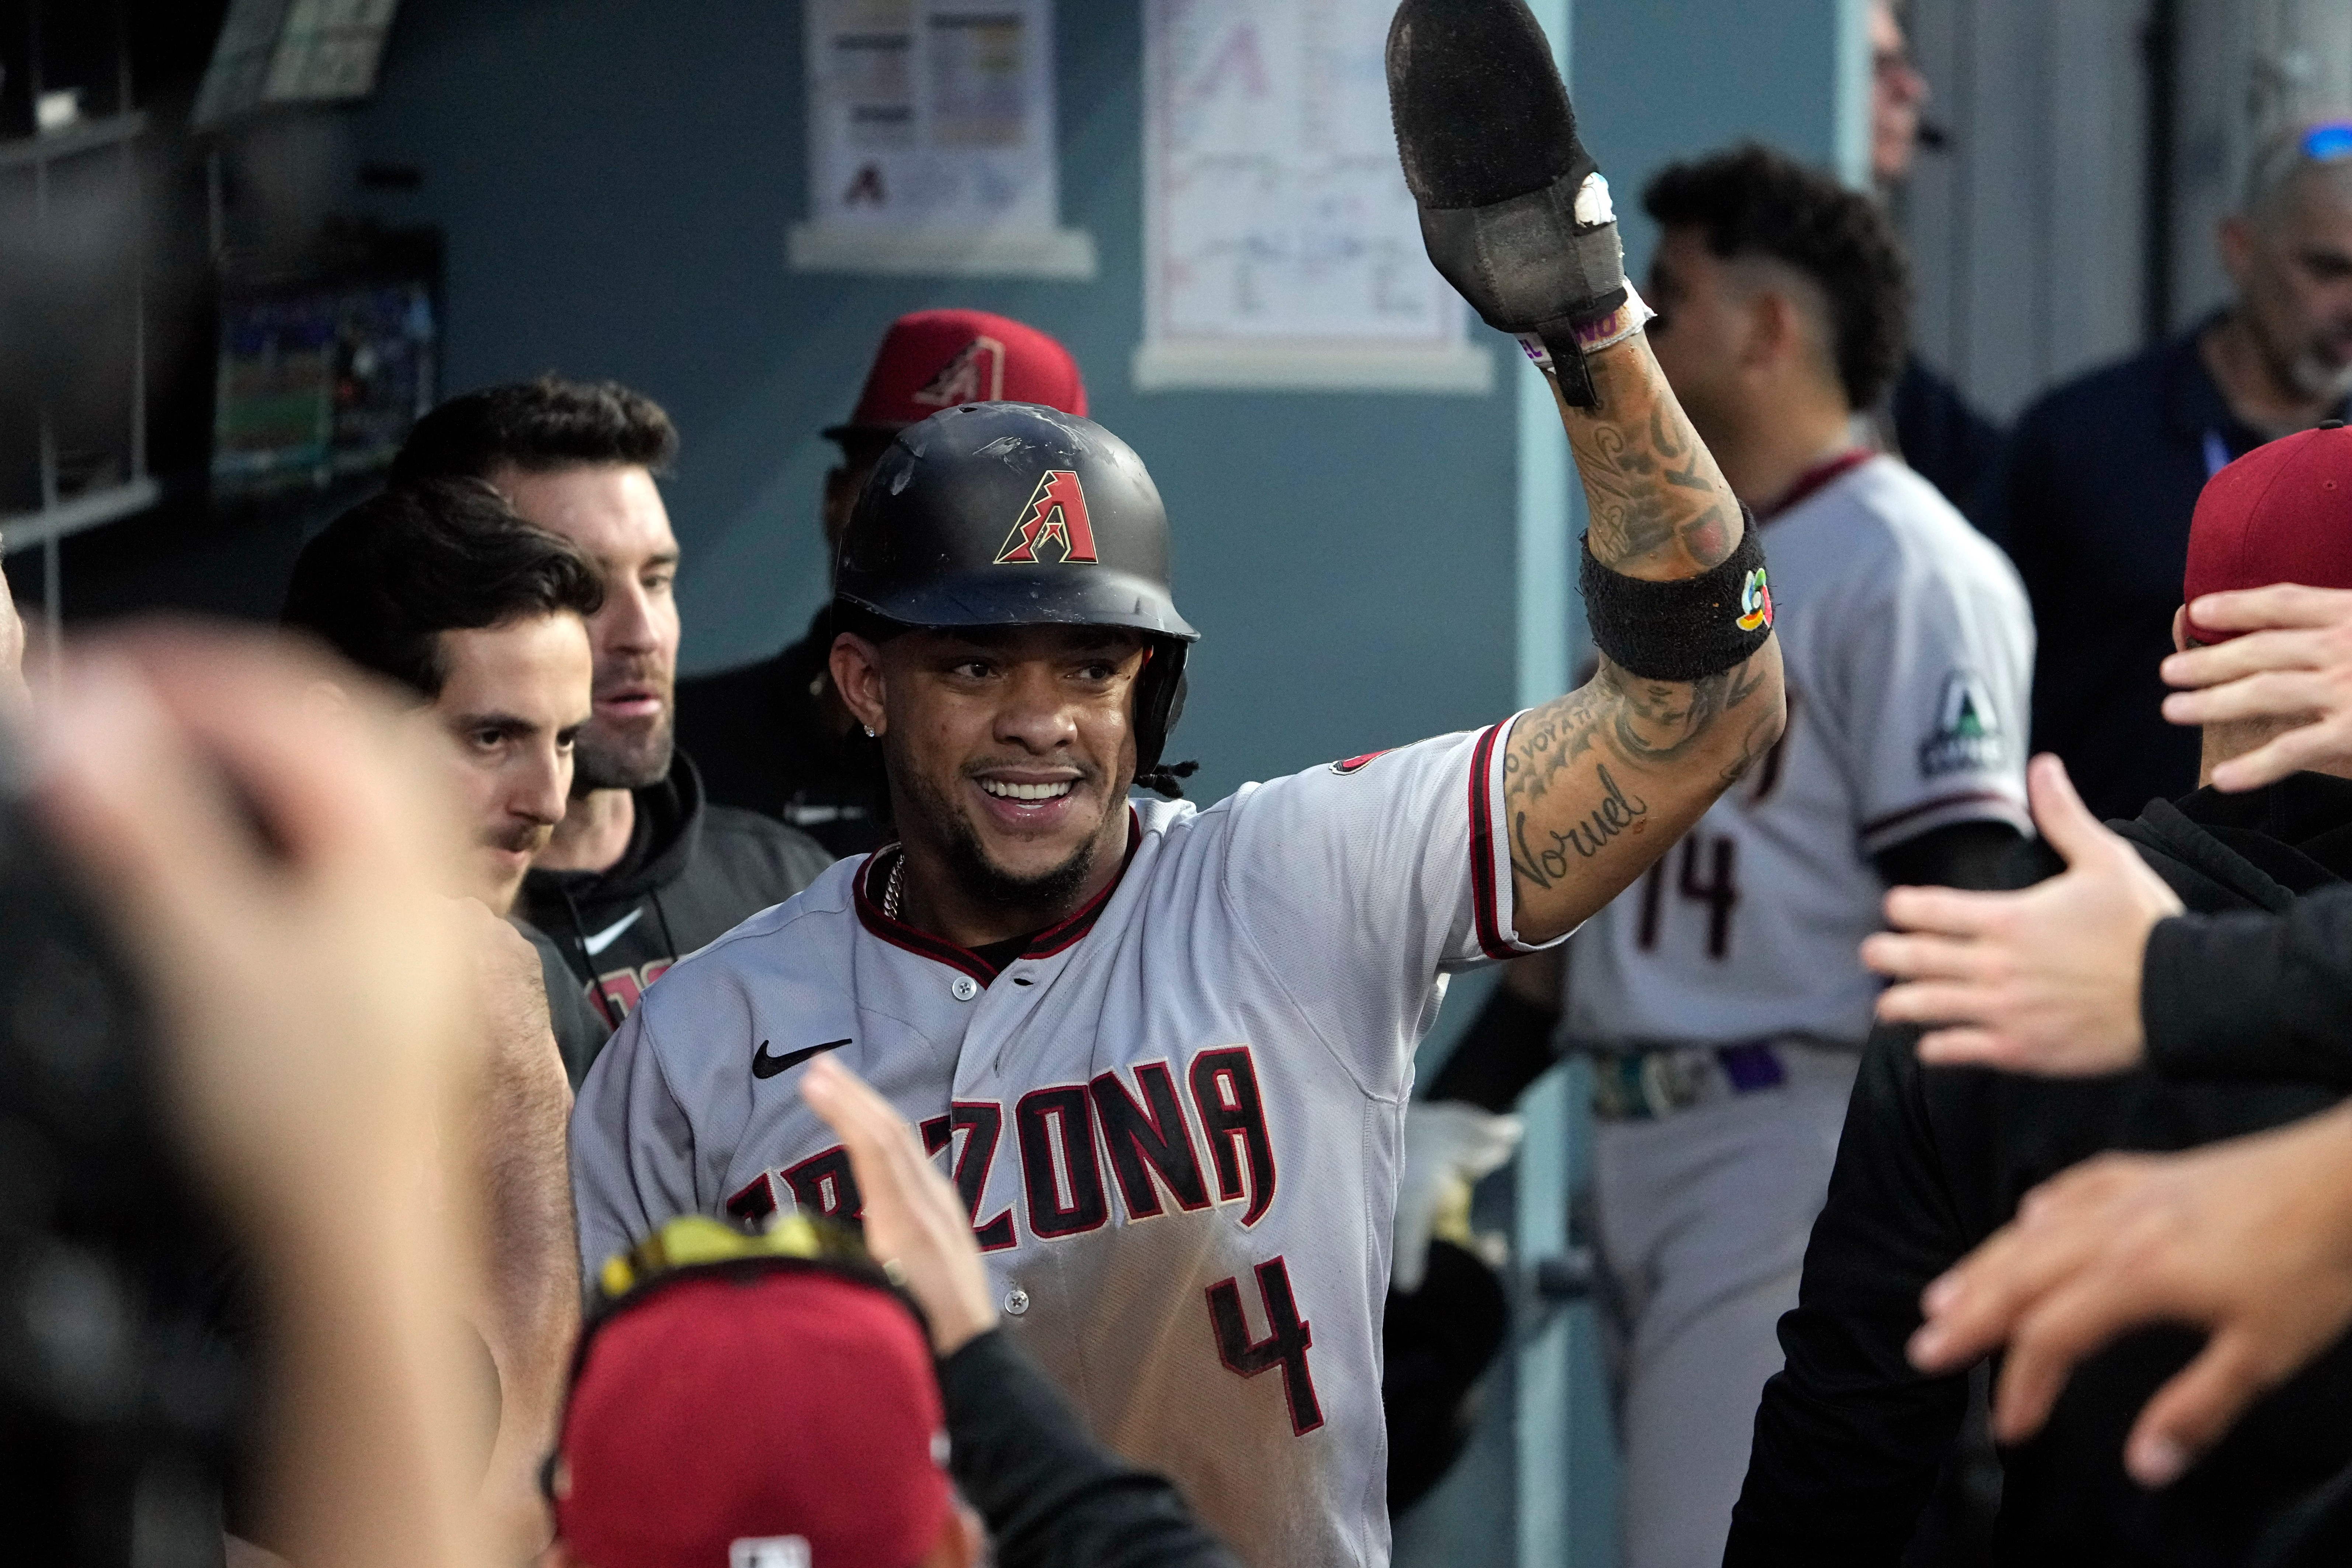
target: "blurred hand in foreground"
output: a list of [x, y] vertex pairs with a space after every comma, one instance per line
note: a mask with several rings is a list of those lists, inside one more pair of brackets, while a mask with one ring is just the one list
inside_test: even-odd
[[2002, 1443], [2020, 1443], [2039, 1431], [2076, 1363], [2126, 1331], [2160, 1322], [2194, 1324], [2210, 1331], [2203, 1352], [2149, 1400], [2126, 1439], [2125, 1466], [2144, 1487], [2167, 1486], [2223, 1436], [2254, 1400], [2292, 1375], [2352, 1324], [2352, 1107], [2277, 1130], [2172, 1155], [2101, 1155], [2059, 1175], [2027, 1195], [2016, 1218], [1924, 1292], [1925, 1324], [1910, 1342], [1911, 1360], [1927, 1373], [1952, 1373], [2008, 1344], [1994, 1405], [1993, 1433]]
[[961, 1195], [926, 1155], [914, 1131], [877, 1092], [830, 1056], [819, 1056], [807, 1068], [801, 1087], [804, 1100], [843, 1141], [863, 1205], [866, 1249], [919, 1301], [929, 1321], [935, 1352], [943, 1358], [998, 1323], [994, 1300]]
[[2188, 607], [2190, 619], [2202, 627], [2247, 633], [2228, 641], [2175, 653], [2159, 667], [2164, 680], [2179, 689], [2162, 704], [2166, 720], [2187, 727], [2252, 722], [2292, 725], [2261, 744], [2211, 768], [2210, 783], [2224, 792], [2242, 792], [2272, 784], [2299, 770], [2352, 773], [2352, 591], [2281, 584], [2202, 595]]
[[107, 907], [149, 989], [163, 1038], [170, 1111], [256, 1258], [269, 1315], [274, 1419], [268, 1484], [273, 1542], [307, 1568], [473, 1567], [482, 1562], [462, 1466], [470, 1388], [450, 1329], [469, 1289], [473, 1238], [465, 1205], [440, 1205], [436, 1123], [468, 1094], [477, 1022], [454, 923], [432, 891], [455, 834], [424, 765], [372, 702], [323, 714], [301, 694], [329, 672], [252, 636], [179, 629], [120, 637], [75, 652], [40, 730], [35, 804]]
[[1896, 887], [1884, 906], [1893, 931], [1868, 937], [1860, 950], [1866, 967], [1901, 982], [1881, 994], [1876, 1010], [1881, 1021], [1932, 1026], [1917, 1044], [1919, 1058], [1931, 1066], [1977, 1065], [2058, 1076], [2088, 1076], [2125, 1070], [2142, 1059], [2141, 970], [2148, 932], [2159, 920], [2182, 912], [2179, 900], [2128, 844], [2089, 815], [2056, 757], [2042, 755], [2029, 766], [2029, 786], [2036, 825], [2068, 864], [2065, 873], [2015, 893]]
[[22, 669], [26, 645], [26, 632], [4, 574], [0, 576], [0, 720], [15, 721], [22, 717], [28, 706], [28, 691]]

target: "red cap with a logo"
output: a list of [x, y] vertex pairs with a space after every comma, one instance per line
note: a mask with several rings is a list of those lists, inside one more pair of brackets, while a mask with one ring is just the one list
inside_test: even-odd
[[950, 1507], [942, 1407], [927, 1339], [908, 1308], [884, 1291], [818, 1268], [790, 1268], [666, 1283], [595, 1330], [572, 1389], [553, 1477], [557, 1532], [577, 1561], [602, 1568], [908, 1568], [940, 1541]]
[[1067, 349], [1048, 334], [1009, 318], [974, 310], [931, 310], [898, 317], [886, 333], [850, 421], [823, 432], [830, 438], [866, 434], [886, 437], [950, 406], [979, 401], [1009, 401], [1039, 404], [1076, 416], [1087, 415], [1087, 396], [1078, 366]]
[[[2352, 587], [2352, 429], [2334, 420], [2324, 426], [2264, 444], [2220, 469], [2203, 489], [2193, 513], [2183, 587], [2184, 603], [2205, 594], [2287, 583], [2334, 588]], [[2205, 629], [2191, 623], [2188, 634], [2199, 643], [2214, 644], [2242, 634]]]

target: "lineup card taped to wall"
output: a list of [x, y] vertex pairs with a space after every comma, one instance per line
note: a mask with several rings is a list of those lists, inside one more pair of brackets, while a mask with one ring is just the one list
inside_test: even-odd
[[956, 235], [961, 247], [976, 236], [1052, 237], [1059, 219], [1051, 0], [806, 0], [810, 222], [793, 235], [794, 263], [804, 264], [803, 250], [840, 252], [844, 234], [886, 242], [870, 259], [887, 270], [889, 258], [921, 255], [922, 247], [887, 248], [891, 237]]
[[1484, 391], [1491, 376], [1491, 355], [1467, 343], [1465, 307], [1427, 262], [1390, 122], [1382, 55], [1394, 0], [1147, 0], [1145, 63], [1146, 341], [1136, 360], [1139, 385], [1396, 386]]

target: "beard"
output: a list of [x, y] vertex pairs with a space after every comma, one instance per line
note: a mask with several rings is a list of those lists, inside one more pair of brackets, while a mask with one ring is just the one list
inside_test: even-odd
[[672, 709], [666, 704], [661, 715], [617, 734], [593, 724], [580, 733], [575, 749], [574, 795], [606, 789], [634, 789], [661, 783], [670, 773], [675, 747], [675, 722]]
[[938, 827], [943, 838], [949, 870], [966, 898], [991, 907], [1016, 911], [1034, 911], [1045, 917], [1045, 924], [1061, 916], [1092, 873], [1098, 847], [1098, 836], [1091, 836], [1061, 864], [1030, 878], [1012, 875], [991, 860], [975, 830], [938, 790], [910, 769], [904, 773], [911, 808]]
[[2330, 359], [2315, 345], [2305, 344], [2292, 359], [2287, 366], [2288, 379], [2305, 395], [2314, 400], [2339, 401], [2352, 394], [2352, 363], [2339, 363]]

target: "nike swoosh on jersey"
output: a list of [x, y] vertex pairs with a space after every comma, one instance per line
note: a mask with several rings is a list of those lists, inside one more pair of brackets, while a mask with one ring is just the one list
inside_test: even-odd
[[583, 937], [583, 945], [587, 954], [592, 958], [600, 954], [640, 919], [645, 908], [641, 905], [601, 931]]
[[768, 1051], [769, 1042], [763, 1038], [755, 1051], [751, 1070], [755, 1079], [765, 1079], [775, 1076], [823, 1052], [849, 1045], [852, 1038], [845, 1037], [788, 1052], [782, 1056], [772, 1056]]

